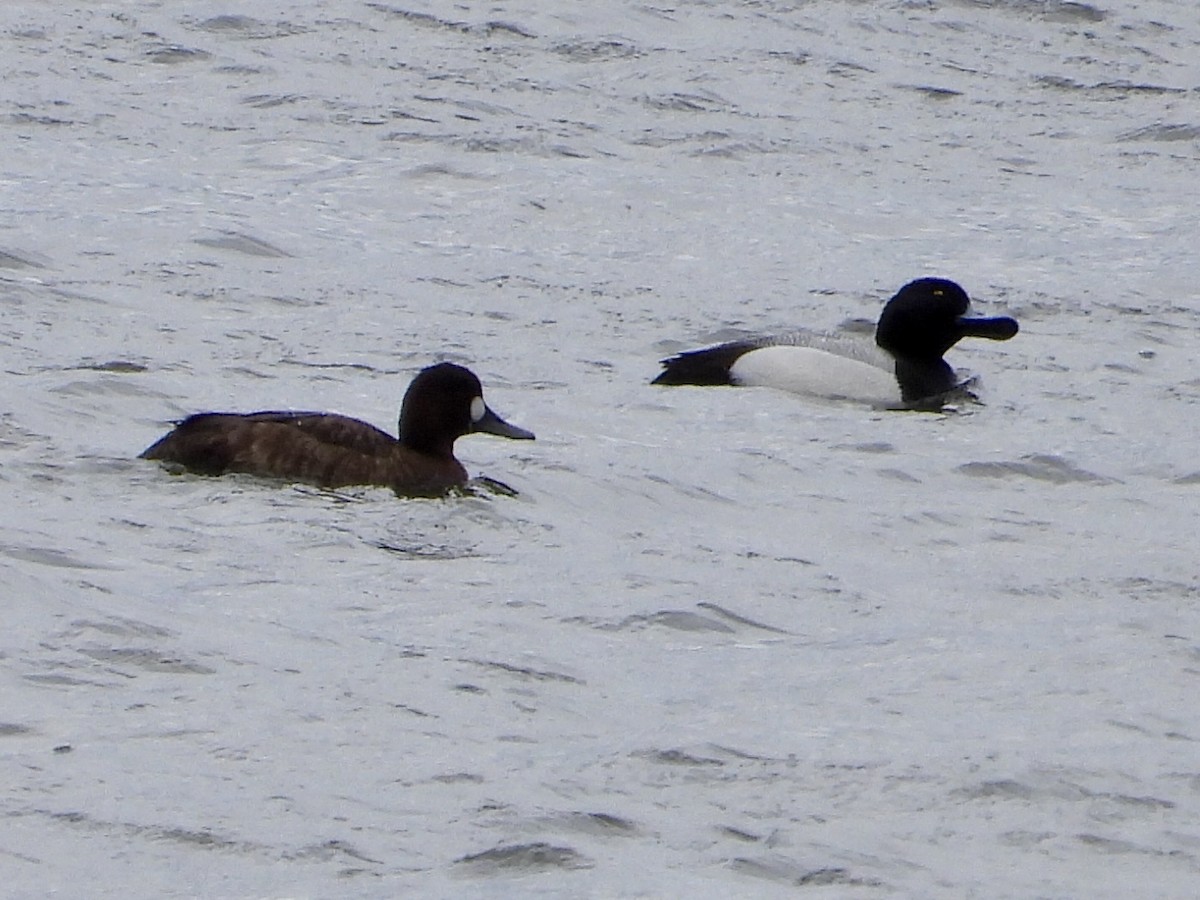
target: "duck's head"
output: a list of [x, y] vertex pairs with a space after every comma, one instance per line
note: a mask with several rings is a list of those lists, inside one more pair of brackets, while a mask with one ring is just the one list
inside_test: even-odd
[[955, 384], [953, 369], [942, 358], [945, 352], [964, 337], [976, 337], [994, 340], [1009, 340], [1019, 331], [1017, 321], [1009, 317], [971, 317], [967, 315], [971, 300], [963, 288], [953, 281], [940, 278], [922, 278], [905, 284], [886, 305], [880, 316], [876, 330], [876, 343], [894, 357], [896, 374], [904, 401], [914, 401], [950, 390]]
[[483, 399], [482, 385], [476, 375], [466, 368], [452, 363], [440, 363], [423, 369], [414, 379], [405, 394], [400, 415], [399, 432], [400, 442], [411, 449], [434, 455], [450, 455], [456, 438], [474, 432], [483, 432], [513, 439], [534, 439], [534, 434], [504, 421], [489, 408]]
[[947, 350], [964, 337], [977, 337], [995, 340], [1008, 340], [1018, 332], [1018, 323], [1010, 317], [971, 317], [966, 315], [971, 301], [963, 288], [951, 280], [939, 278], [921, 278], [908, 283], [888, 302], [880, 316], [876, 331], [876, 344], [898, 359], [925, 360], [940, 359]]

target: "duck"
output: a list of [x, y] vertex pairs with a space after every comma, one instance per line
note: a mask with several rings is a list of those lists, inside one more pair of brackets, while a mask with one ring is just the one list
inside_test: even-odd
[[1018, 334], [1018, 322], [1010, 317], [969, 317], [970, 297], [958, 283], [946, 278], [924, 277], [906, 283], [884, 306], [875, 329], [875, 344], [807, 333], [743, 339], [682, 352], [661, 361], [663, 370], [651, 383], [661, 385], [711, 385], [766, 386], [824, 398], [859, 401], [890, 409], [941, 409], [947, 401], [957, 396], [973, 397], [942, 356], [963, 337], [1005, 341]]
[[237, 473], [308, 483], [327, 488], [361, 485], [386, 486], [401, 496], [438, 496], [468, 483], [468, 473], [452, 452], [456, 438], [478, 432], [519, 440], [534, 440], [535, 434], [502, 420], [485, 402], [479, 377], [463, 366], [444, 361], [420, 370], [407, 389], [400, 410], [398, 438], [360, 419], [327, 412], [264, 411], [247, 413], [203, 412], [190, 415], [139, 455], [143, 459], [160, 461], [196, 474], [215, 476]]

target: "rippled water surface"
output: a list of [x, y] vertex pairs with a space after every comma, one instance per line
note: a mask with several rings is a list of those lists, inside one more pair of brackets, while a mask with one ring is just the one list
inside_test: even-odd
[[[1193, 897], [1200, 875], [1200, 634], [1196, 198], [1200, 161], [1200, 21], [1186, 0], [1091, 3], [1023, 0], [629, 3], [188, 3], [0, 4], [0, 582], [3, 586], [0, 865], [9, 896], [398, 897]], [[198, 409], [329, 408], [393, 428], [402, 392], [417, 369], [440, 358], [472, 366], [497, 412], [539, 434], [534, 444], [471, 436], [457, 445], [467, 468], [518, 490], [405, 502], [380, 489], [325, 490], [249, 479], [176, 476], [134, 457], [179, 416]], [[1023, 329], [1010, 343], [963, 343], [949, 359], [980, 379], [981, 403], [938, 415], [888, 413], [761, 390], [650, 387], [660, 356], [725, 337], [870, 321], [901, 283], [930, 273], [960, 280], [983, 314], [1014, 314]]]

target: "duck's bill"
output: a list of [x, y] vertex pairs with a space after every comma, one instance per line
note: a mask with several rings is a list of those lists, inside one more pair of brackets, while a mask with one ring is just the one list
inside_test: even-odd
[[527, 440], [535, 440], [535, 435], [531, 432], [504, 421], [489, 408], [485, 407], [483, 416], [473, 424], [472, 431], [486, 433], [512, 439]]
[[996, 340], [1008, 340], [1018, 333], [1018, 324], [1015, 319], [1008, 317], [974, 318], [961, 317], [959, 322], [964, 336], [975, 337]]

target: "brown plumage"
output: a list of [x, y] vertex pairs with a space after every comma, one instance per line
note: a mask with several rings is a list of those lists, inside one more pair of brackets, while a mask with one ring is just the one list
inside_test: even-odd
[[268, 411], [244, 414], [207, 412], [191, 415], [139, 456], [176, 464], [198, 474], [215, 475], [242, 473], [300, 481], [327, 487], [380, 484], [408, 496], [437, 495], [467, 482], [467, 471], [452, 454], [455, 439], [471, 432], [485, 432], [515, 439], [533, 439], [533, 434], [503, 421], [485, 405], [477, 376], [460, 366], [444, 362], [421, 371], [405, 394], [400, 416], [399, 439], [363, 421], [333, 413]]

